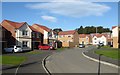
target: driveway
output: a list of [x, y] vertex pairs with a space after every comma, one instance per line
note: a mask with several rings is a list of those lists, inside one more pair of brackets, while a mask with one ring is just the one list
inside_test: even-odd
[[[37, 52], [43, 52], [40, 54], [34, 54], [20, 53], [9, 54], [5, 54], [5, 55], [14, 56], [26, 56], [28, 59], [24, 62], [20, 64], [22, 65], [18, 66], [13, 66], [6, 69], [2, 70], [3, 74], [4, 74], [8, 73], [7, 74], [9, 73], [13, 75], [18, 75], [22, 73], [46, 73], [45, 70], [44, 71], [41, 61], [42, 63], [43, 58], [50, 54], [54, 53], [55, 52], [57, 51], [50, 51], [44, 50], [46, 51], [34, 50]], [[5, 67], [5, 65], [2, 66]]]
[[[82, 52], [94, 49], [95, 47], [93, 46], [89, 46], [91, 47], [83, 48], [78, 48], [68, 49], [63, 51], [59, 53], [56, 53], [47, 58], [46, 61], [47, 64], [46, 65], [47, 69], [52, 73], [98, 73], [98, 62], [95, 62], [90, 60], [82, 55]], [[101, 73], [118, 73], [118, 69], [113, 67], [102, 64], [101, 65]]]

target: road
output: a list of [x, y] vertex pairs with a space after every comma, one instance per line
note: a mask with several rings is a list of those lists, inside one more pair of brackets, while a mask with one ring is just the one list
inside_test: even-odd
[[[51, 55], [50, 57], [46, 59], [46, 64], [47, 62], [46, 66], [51, 73], [98, 73], [98, 62], [93, 61], [87, 58], [82, 55], [82, 52], [93, 49], [95, 47], [91, 46], [90, 47], [84, 48], [78, 48], [68, 49], [64, 51]], [[118, 69], [117, 68], [113, 68], [113, 67], [102, 64], [101, 65], [101, 73], [118, 73]]]
[[22, 63], [21, 64], [20, 66], [12, 67], [8, 69], [6, 69], [2, 71], [4, 75], [8, 74], [15, 75], [22, 75], [23, 73], [27, 73], [28, 75], [28, 73], [32, 75], [39, 73], [44, 74], [46, 74], [47, 75], [44, 69], [43, 70], [42, 62], [43, 58], [44, 58], [48, 55], [53, 53], [57, 51], [43, 51], [35, 50], [38, 52], [43, 52], [40, 54], [33, 54], [19, 53], [11, 54], [7, 54], [5, 55], [16, 56], [25, 56], [29, 59]]

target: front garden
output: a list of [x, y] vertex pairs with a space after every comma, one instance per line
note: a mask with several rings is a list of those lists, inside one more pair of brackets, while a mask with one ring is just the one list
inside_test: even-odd
[[120, 55], [120, 49], [111, 48], [107, 46], [102, 46], [104, 47], [99, 48], [101, 49], [95, 50], [96, 55], [97, 54], [104, 54], [102, 55], [113, 59], [120, 59], [119, 53]]

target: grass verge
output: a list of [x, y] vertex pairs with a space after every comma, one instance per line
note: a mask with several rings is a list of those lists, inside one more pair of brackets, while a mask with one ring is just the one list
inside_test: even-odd
[[3, 55], [2, 58], [2, 64], [9, 65], [18, 65], [27, 59], [26, 57], [22, 56], [11, 56]]
[[102, 48], [112, 48], [109, 46], [102, 46]]
[[120, 55], [119, 57], [120, 51], [120, 50], [114, 49], [112, 49], [108, 50], [110, 49], [106, 50], [108, 49], [104, 49], [102, 50], [96, 50], [95, 53], [98, 54], [102, 54], [107, 57], [114, 59], [119, 59], [120, 61]]
[[66, 47], [61, 47], [63, 48], [57, 48], [58, 51], [61, 51], [67, 49]]
[[0, 66], [2, 63], [2, 55], [0, 55]]

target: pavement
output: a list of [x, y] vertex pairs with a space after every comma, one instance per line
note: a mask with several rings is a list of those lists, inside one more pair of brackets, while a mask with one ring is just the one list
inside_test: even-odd
[[56, 51], [52, 51], [44, 50], [45, 51], [36, 50], [34, 51], [41, 52], [43, 53], [39, 54], [34, 54], [20, 53], [9, 54], [5, 54], [5, 55], [9, 55], [12, 56], [10, 55], [15, 56], [26, 56], [28, 59], [20, 64], [20, 65], [11, 66], [7, 65], [2, 65], [2, 71], [3, 75], [11, 74], [12, 75], [22, 75], [28, 73], [26, 74], [31, 74], [31, 75], [39, 73], [37, 74], [43, 74], [47, 75], [44, 69], [43, 70], [42, 62], [43, 58], [50, 54], [57, 52]]
[[[103, 56], [101, 56], [101, 61], [107, 62], [111, 64], [113, 64], [119, 66], [119, 60], [110, 58]], [[99, 55], [94, 53], [95, 50], [103, 50], [101, 49], [94, 49], [90, 50], [86, 51], [88, 52], [84, 52], [84, 54], [92, 58], [99, 60]]]
[[[84, 48], [80, 48], [68, 49], [58, 53], [56, 53], [52, 55], [46, 59], [46, 65], [45, 65], [51, 74], [52, 73], [95, 73], [97, 75], [98, 71], [98, 64], [100, 63], [91, 60], [87, 58], [82, 55], [83, 52], [89, 52], [87, 51], [92, 50], [96, 48], [92, 46], [90, 47]], [[105, 74], [105, 73], [110, 73], [109, 75], [112, 75], [110, 74], [114, 75], [118, 75], [118, 69], [107, 65], [101, 64], [101, 65], [100, 69], [101, 68], [100, 72]], [[109, 74], [107, 74], [105, 75], [107, 75]]]

